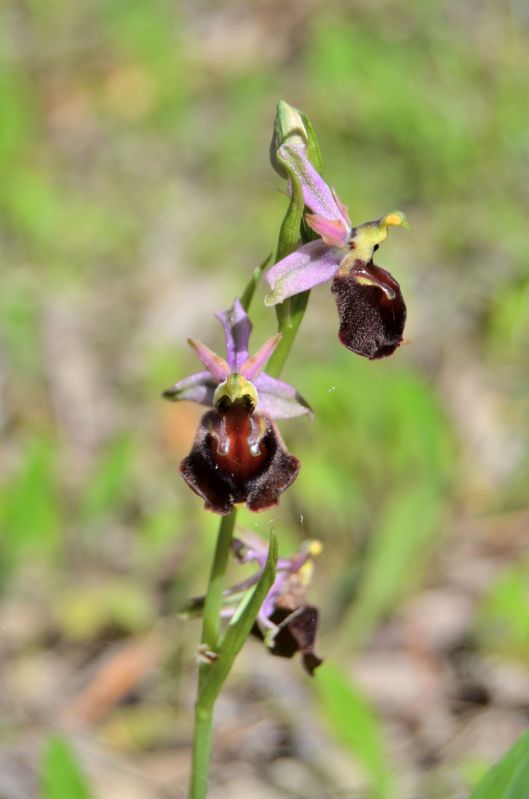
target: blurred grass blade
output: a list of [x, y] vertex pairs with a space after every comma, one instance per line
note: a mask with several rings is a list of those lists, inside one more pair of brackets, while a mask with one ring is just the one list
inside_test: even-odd
[[45, 799], [93, 799], [93, 795], [89, 788], [88, 784], [78, 765], [77, 760], [68, 742], [60, 736], [56, 736], [49, 741], [44, 752], [42, 764], [42, 794]]
[[202, 700], [205, 706], [213, 703], [218, 695], [224, 682], [230, 671], [234, 661], [249, 635], [261, 606], [275, 579], [275, 570], [278, 554], [277, 538], [274, 533], [271, 533], [267, 560], [262, 575], [254, 588], [247, 592], [241, 602], [220, 643], [218, 659], [209, 668], [209, 676], [202, 695]]
[[437, 491], [431, 486], [419, 483], [410, 488], [397, 491], [392, 499], [388, 500], [383, 512], [376, 535], [372, 538], [362, 581], [353, 606], [342, 628], [344, 634], [349, 639], [353, 636], [356, 647], [362, 643], [382, 616], [392, 608], [395, 601], [406, 591], [413, 587], [413, 575], [421, 575], [421, 561], [429, 544], [439, 530], [442, 505]]
[[92, 523], [97, 522], [119, 504], [127, 487], [129, 471], [132, 463], [133, 451], [133, 441], [127, 437], [120, 437], [112, 443], [102, 455], [86, 487], [84, 497], [82, 498], [80, 515], [87, 522]]
[[388, 799], [392, 795], [392, 779], [378, 722], [374, 712], [365, 699], [337, 666], [326, 662], [318, 671], [315, 681], [315, 686], [320, 698], [323, 713], [330, 723], [336, 735], [352, 753], [355, 759], [363, 768], [371, 783], [373, 799]]
[[469, 799], [527, 799], [529, 795], [529, 731], [528, 729], [508, 751], [501, 760], [488, 771], [475, 788]]
[[55, 483], [54, 468], [54, 458], [55, 454], [53, 442], [43, 439], [37, 439], [30, 442], [25, 452], [19, 473], [0, 489], [0, 541], [2, 548], [0, 575], [2, 579], [7, 578], [24, 557], [36, 554], [52, 557], [57, 554], [59, 543], [61, 526], [59, 504]]
[[504, 799], [526, 799], [529, 795], [529, 753], [516, 770], [508, 786]]

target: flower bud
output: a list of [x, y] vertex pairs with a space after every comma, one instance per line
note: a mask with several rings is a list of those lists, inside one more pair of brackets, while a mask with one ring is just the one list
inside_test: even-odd
[[307, 133], [302, 120], [300, 112], [295, 108], [281, 99], [278, 103], [274, 123], [272, 139], [270, 146], [270, 159], [273, 167], [278, 174], [284, 178], [288, 178], [288, 173], [279, 161], [277, 157], [277, 152], [282, 145], [288, 140], [293, 141], [299, 144], [307, 146], [308, 140]]
[[278, 150], [286, 143], [300, 146], [304, 148], [307, 157], [319, 173], [322, 168], [322, 161], [320, 149], [312, 126], [307, 116], [301, 111], [282, 100], [278, 103], [275, 119], [272, 139], [270, 147], [270, 160], [275, 171], [283, 178], [288, 178], [289, 174], [278, 155]]

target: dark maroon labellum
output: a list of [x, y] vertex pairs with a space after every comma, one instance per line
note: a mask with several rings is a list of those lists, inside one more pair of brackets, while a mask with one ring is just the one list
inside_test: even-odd
[[390, 273], [371, 262], [367, 265], [357, 262], [350, 272], [344, 275], [337, 274], [333, 279], [331, 290], [335, 295], [340, 321], [339, 338], [343, 345], [354, 352], [370, 359], [377, 359], [391, 355], [401, 342], [406, 319], [406, 308], [399, 285]]
[[[281, 606], [277, 606], [271, 616], [270, 621], [278, 626], [278, 630], [273, 639], [273, 645], [269, 650], [271, 654], [290, 659], [296, 652], [300, 652], [305, 670], [312, 676], [315, 670], [323, 661], [314, 653], [314, 647], [319, 618], [319, 613], [316, 607], [308, 605], [304, 605], [294, 609]], [[262, 634], [256, 624], [251, 632], [262, 640]]]
[[180, 464], [180, 471], [190, 487], [205, 500], [205, 508], [220, 514], [229, 514], [236, 503], [246, 503], [250, 510], [259, 511], [277, 505], [280, 494], [296, 479], [300, 466], [299, 461], [287, 451], [274, 423], [268, 416], [235, 403], [221, 414], [216, 410], [209, 411], [202, 417], [191, 452]]

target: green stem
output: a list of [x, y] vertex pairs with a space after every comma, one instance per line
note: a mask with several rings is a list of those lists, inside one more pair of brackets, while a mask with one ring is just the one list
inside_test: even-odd
[[[278, 324], [278, 332], [282, 333], [282, 337], [279, 343], [267, 364], [266, 371], [269, 375], [276, 378], [280, 375], [293, 344], [305, 312], [311, 291], [307, 291], [290, 298], [276, 306], [276, 312]], [[288, 170], [288, 165], [284, 163], [285, 168], [289, 171], [291, 186], [291, 196], [289, 205], [281, 226], [276, 253], [276, 262], [284, 258], [296, 249], [300, 238], [305, 241], [303, 233], [303, 218], [304, 202], [303, 191], [298, 175], [293, 171]]]
[[310, 291], [307, 291], [292, 298], [288, 313], [278, 319], [278, 331], [282, 333], [282, 337], [267, 365], [266, 370], [267, 374], [273, 377], [278, 377], [282, 370], [287, 359], [302, 321], [309, 299]]
[[[224, 579], [236, 515], [235, 508], [230, 514], [222, 517], [220, 524], [208, 585], [204, 606], [201, 643], [206, 646], [208, 651], [216, 652], [219, 636], [220, 616]], [[199, 667], [198, 695], [195, 705], [195, 720], [190, 791], [190, 799], [203, 799], [207, 794], [209, 766], [212, 742], [213, 704], [203, 693], [209, 666], [208, 662], [202, 662]]]
[[198, 700], [195, 709], [195, 720], [194, 735], [192, 757], [192, 770], [189, 795], [191, 799], [203, 799], [207, 796], [209, 767], [212, 743], [213, 705], [206, 707], [199, 706]]
[[215, 651], [218, 641], [220, 614], [225, 573], [236, 515], [235, 508], [229, 515], [223, 516], [220, 523], [216, 546], [204, 606], [201, 644], [207, 644], [209, 650]]

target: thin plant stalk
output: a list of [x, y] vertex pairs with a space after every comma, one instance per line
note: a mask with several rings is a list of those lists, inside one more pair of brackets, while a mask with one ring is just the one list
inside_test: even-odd
[[[229, 515], [223, 516], [221, 520], [205, 599], [201, 641], [207, 647], [207, 651], [216, 652], [218, 641], [224, 579], [236, 515], [235, 509]], [[195, 722], [193, 744], [190, 795], [191, 799], [202, 799], [207, 796], [209, 765], [211, 753], [213, 713], [214, 703], [205, 701], [204, 688], [208, 667], [207, 652], [202, 652], [204, 662], [200, 662], [197, 700], [195, 706]]]

